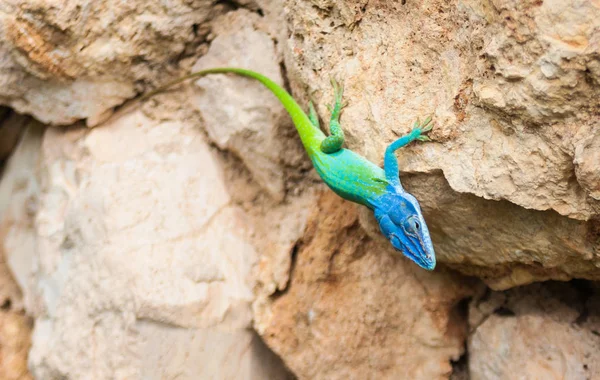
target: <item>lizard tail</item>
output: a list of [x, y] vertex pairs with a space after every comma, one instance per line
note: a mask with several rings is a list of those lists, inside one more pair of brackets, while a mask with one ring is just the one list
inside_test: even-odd
[[190, 79], [202, 77], [211, 74], [216, 74], [231, 73], [257, 80], [273, 93], [279, 100], [290, 116], [299, 134], [305, 148], [311, 157], [314, 151], [318, 151], [321, 143], [325, 136], [321, 130], [314, 126], [307, 115], [287, 91], [267, 77], [259, 73], [246, 69], [225, 67], [227, 68], [215, 68], [194, 72], [174, 80], [142, 96], [139, 100], [143, 101], [161, 92], [170, 87]]

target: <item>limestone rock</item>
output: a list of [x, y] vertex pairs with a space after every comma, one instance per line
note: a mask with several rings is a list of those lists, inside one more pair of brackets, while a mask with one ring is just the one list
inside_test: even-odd
[[391, 249], [384, 239], [375, 241], [368, 237], [358, 224], [357, 207], [349, 206], [335, 195], [327, 191], [313, 210], [302, 244], [298, 247], [289, 284], [285, 290], [273, 296], [270, 308], [256, 316], [256, 327], [266, 341], [300, 379], [359, 379], [368, 378], [447, 379], [452, 369], [449, 361], [461, 356], [466, 331], [456, 308], [458, 301], [472, 292], [469, 281], [441, 270], [433, 274], [420, 269]]
[[[143, 358], [190, 356], [201, 360], [210, 354], [195, 353], [197, 345], [220, 347], [219, 352], [226, 357], [233, 355], [239, 359], [234, 368], [222, 368], [223, 378], [285, 378], [288, 372], [272, 357], [264, 366], [256, 363], [271, 356], [248, 331], [252, 318], [250, 305], [253, 299], [250, 272], [258, 257], [251, 243], [252, 228], [243, 212], [231, 202], [217, 158], [191, 122], [154, 122], [137, 110], [100, 129], [71, 128], [66, 130], [50, 129], [43, 134], [27, 134], [22, 146], [41, 146], [39, 165], [24, 171], [22, 175], [35, 172], [33, 186], [10, 187], [16, 203], [11, 204], [11, 239], [3, 241], [10, 249], [10, 257], [19, 257], [29, 265], [10, 265], [25, 290], [28, 310], [36, 318], [30, 362], [33, 375], [43, 379], [92, 377], [96, 379], [121, 378], [140, 378], [149, 373], [160, 378], [176, 370], [181, 361], [161, 368], [162, 361]], [[32, 190], [37, 204], [33, 219], [27, 225], [27, 197]], [[196, 378], [196, 365], [188, 362], [188, 378]], [[31, 243], [20, 246], [14, 243], [24, 233]], [[4, 180], [16, 177], [10, 164]], [[160, 344], [152, 343], [157, 335], [166, 339]], [[38, 160], [20, 161], [36, 165]]]
[[[34, 259], [37, 250], [35, 229], [34, 225], [39, 203], [40, 180], [38, 175], [39, 155], [44, 129], [39, 123], [27, 118], [24, 124], [24, 135], [7, 163], [0, 182], [0, 256], [0, 269], [2, 281], [0, 296], [3, 303], [8, 299], [16, 310], [23, 308], [23, 301], [20, 289], [27, 289], [30, 285]], [[25, 292], [25, 306], [31, 306], [29, 299], [29, 293]]]
[[[267, 379], [282, 380], [290, 380], [294, 379], [283, 366], [281, 360], [270, 351], [252, 330], [242, 330], [233, 332], [214, 329], [203, 329], [191, 330], [173, 327], [162, 324], [155, 325], [142, 322], [140, 326], [140, 336], [144, 342], [142, 350], [143, 359], [140, 379], [157, 380], [168, 378], [201, 379], [242, 379], [263, 380]], [[156, 350], [155, 346], [166, 345], [161, 351]], [[155, 369], [160, 368], [160, 373]]]
[[[288, 0], [285, 15], [293, 34], [285, 41], [284, 58], [293, 89], [299, 94], [310, 93], [317, 101], [322, 118], [327, 119], [325, 105], [331, 102], [330, 75], [344, 80], [347, 103], [341, 121], [347, 137], [347, 146], [380, 164], [387, 144], [410, 130], [415, 119], [433, 113], [436, 125], [431, 134], [434, 143], [412, 145], [398, 152], [401, 171], [432, 176], [431, 181], [418, 181], [406, 187], [426, 203], [426, 219], [435, 231], [434, 241], [440, 261], [464, 272], [479, 276], [497, 289], [549, 279], [565, 280], [574, 277], [600, 280], [599, 244], [597, 223], [600, 207], [597, 197], [598, 180], [596, 139], [600, 134], [597, 112], [600, 102], [597, 70], [600, 64], [596, 31], [600, 25], [600, 10], [594, 2], [514, 1], [345, 2]], [[438, 180], [441, 173], [450, 187]], [[480, 202], [481, 198], [500, 202]]]
[[0, 355], [2, 359], [0, 362], [0, 377], [4, 380], [32, 380], [33, 378], [29, 372], [27, 366], [27, 359], [28, 353], [31, 343], [31, 320], [21, 313], [9, 310], [2, 310], [0, 313]]
[[[43, 128], [29, 118], [12, 114], [4, 122], [12, 124], [5, 130], [5, 123], [0, 127], [0, 131], [14, 131], [23, 129], [27, 130], [7, 163], [0, 185], [0, 303], [2, 307], [0, 311], [0, 378], [8, 380], [28, 380], [33, 379], [27, 368], [27, 360], [31, 343], [32, 320], [24, 312], [23, 296], [20, 287], [28, 286], [28, 275], [31, 271], [31, 259], [34, 254], [34, 242], [33, 225], [36, 209], [36, 196], [38, 189], [38, 183], [36, 177], [36, 166]], [[20, 269], [15, 276], [14, 268]]]
[[576, 146], [574, 163], [575, 165], [575, 173], [579, 184], [589, 195], [591, 197], [597, 200], [600, 200], [600, 172], [599, 168], [600, 158], [600, 132], [581, 141], [581, 143]]
[[[451, 268], [476, 277], [498, 290], [542, 280], [600, 279], [599, 110], [600, 66], [598, 36], [600, 10], [595, 2], [438, 0], [382, 2], [320, 0], [214, 2], [180, 0], [156, 2], [6, 0], [0, 6], [0, 102], [49, 124], [76, 124], [49, 130], [18, 116], [28, 127], [0, 182], [0, 249], [23, 294], [14, 285], [3, 288], [0, 297], [33, 315], [35, 326], [29, 362], [33, 375], [41, 379], [207, 377], [254, 379], [289, 377], [281, 362], [260, 342], [252, 327], [299, 378], [384, 378], [445, 379], [451, 376], [451, 362], [462, 357], [468, 325], [459, 305], [480, 285], [451, 272]], [[379, 164], [388, 143], [410, 130], [416, 117], [434, 113], [433, 143], [411, 145], [398, 153], [404, 186], [420, 200], [433, 237], [440, 268], [427, 274], [391, 250], [367, 209], [339, 200], [329, 192], [315, 200], [317, 178], [280, 103], [254, 81], [228, 76], [207, 77], [164, 94], [94, 130], [84, 128], [104, 121], [114, 106], [183, 72], [225, 64], [256, 69], [288, 88], [303, 106], [313, 97], [324, 121], [332, 98], [330, 76], [344, 80], [348, 105], [341, 117], [348, 147]], [[574, 378], [597, 376], [597, 314], [590, 300], [577, 300], [581, 292], [563, 287], [557, 299], [545, 284], [474, 300], [470, 309], [469, 370], [473, 378], [548, 377], [563, 373]], [[220, 364], [236, 356], [235, 368]]]
[[[600, 256], [600, 224], [595, 220], [585, 222], [564, 217], [553, 211], [527, 210], [506, 201], [488, 201], [470, 194], [454, 193], [440, 173], [418, 174], [405, 173], [403, 183], [420, 201], [432, 238], [437, 255], [443, 263], [468, 275], [480, 278], [489, 286], [498, 290], [550, 279], [567, 281], [572, 278], [600, 279]], [[374, 230], [373, 235], [379, 234], [374, 217], [365, 220]]]
[[160, 70], [157, 64], [171, 60], [184, 54], [190, 45], [198, 46], [208, 33], [207, 27], [197, 27], [223, 11], [223, 6], [212, 7], [212, 1], [170, 1], [167, 7], [157, 1], [140, 3], [109, 0], [89, 2], [85, 1], [39, 0], [30, 1], [6, 0], [0, 6], [0, 80], [0, 104], [8, 105], [21, 113], [28, 113], [46, 123], [66, 125], [81, 119], [87, 119], [89, 125], [94, 125], [106, 118], [111, 108], [134, 96], [137, 91], [136, 81], [152, 82], [164, 80], [164, 67]]
[[[256, 181], [276, 199], [282, 200], [284, 196], [284, 178], [281, 174], [283, 170], [279, 157], [283, 154], [277, 134], [279, 125], [284, 119], [290, 128], [284, 109], [278, 99], [268, 90], [255, 80], [221, 75], [202, 78], [195, 83], [200, 87], [192, 102], [202, 114], [209, 138], [221, 149], [227, 149], [237, 154], [248, 168]], [[273, 41], [267, 33], [256, 27], [258, 15], [245, 11], [238, 11], [223, 17], [217, 30], [219, 34], [212, 42], [207, 54], [200, 58], [191, 71], [217, 67], [239, 67], [257, 71], [283, 86], [283, 80]], [[247, 46], [254, 46], [250, 55], [247, 50]]]
[[2, 164], [11, 153], [16, 145], [21, 134], [28, 119], [27, 117], [13, 113], [7, 108], [0, 107], [0, 171], [2, 166]]
[[470, 324], [473, 331], [469, 339], [469, 367], [471, 380], [522, 379], [593, 379], [600, 377], [600, 339], [598, 332], [600, 325], [599, 293], [588, 288], [578, 289], [568, 284], [549, 283], [540, 285], [533, 285], [508, 291], [504, 293], [488, 293], [472, 302], [470, 313]]

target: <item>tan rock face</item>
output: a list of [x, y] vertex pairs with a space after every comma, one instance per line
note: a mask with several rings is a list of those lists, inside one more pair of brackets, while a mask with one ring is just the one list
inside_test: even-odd
[[22, 113], [29, 113], [45, 123], [66, 125], [81, 119], [88, 119], [88, 125], [94, 125], [106, 117], [109, 110], [135, 94], [138, 89], [136, 81], [155, 83], [165, 81], [165, 71], [151, 68], [153, 63], [168, 61], [186, 54], [187, 47], [198, 46], [205, 38], [208, 30], [203, 23], [223, 11], [223, 6], [213, 7], [211, 1], [181, 2], [169, 2], [168, 6], [156, 1], [142, 4], [108, 0], [90, 2], [80, 1], [34, 1], [6, 0], [0, 6], [0, 81], [4, 84], [0, 90], [0, 103], [10, 106]]
[[[281, 201], [285, 195], [283, 169], [279, 158], [282, 154], [281, 145], [277, 138], [277, 130], [285, 113], [283, 106], [267, 89], [250, 79], [226, 76], [213, 76], [199, 79], [196, 83], [199, 88], [193, 102], [195, 107], [202, 113], [209, 138], [221, 149], [227, 149], [236, 154], [250, 171], [254, 179], [274, 198]], [[272, 38], [257, 25], [260, 19], [257, 15], [246, 11], [237, 11], [217, 20], [219, 34], [212, 42], [209, 50], [193, 67], [193, 71], [216, 67], [242, 67], [263, 73], [280, 85], [284, 85]], [[252, 56], [245, 52], [247, 46], [255, 46]]]
[[[493, 289], [507, 289], [515, 286], [548, 279], [567, 280], [574, 278], [598, 279], [600, 262], [597, 254], [600, 250], [600, 226], [595, 219], [587, 222], [566, 218], [553, 211], [541, 211], [527, 210], [506, 201], [488, 201], [469, 194], [458, 194], [452, 191], [445, 179], [438, 173], [425, 174], [405, 174], [402, 184], [419, 199], [432, 236], [436, 253], [445, 264], [466, 274], [480, 278]], [[374, 230], [372, 234], [379, 234], [375, 219], [370, 217], [366, 222]], [[419, 189], [430, 189], [423, 192]]]
[[381, 378], [447, 379], [451, 371], [450, 360], [458, 358], [462, 352], [462, 341], [466, 332], [454, 309], [458, 301], [472, 292], [466, 280], [446, 272], [427, 273], [400, 256], [391, 252], [385, 241], [373, 241], [360, 229], [356, 207], [345, 207], [347, 203], [328, 191], [322, 196], [313, 212], [302, 244], [298, 247], [289, 286], [273, 299], [269, 315], [257, 315], [256, 326], [267, 342], [285, 361], [288, 367], [301, 379], [366, 379], [375, 374]]
[[24, 124], [27, 122], [28, 118], [24, 116], [15, 114], [7, 108], [0, 107], [0, 170], [1, 170], [3, 162], [9, 157], [17, 143], [20, 136], [24, 128]]
[[[28, 133], [15, 157], [27, 147], [42, 143], [39, 168], [19, 168], [33, 177], [36, 209], [34, 220], [28, 220], [27, 208], [32, 186], [12, 188], [13, 200], [5, 227], [4, 249], [25, 291], [28, 311], [35, 316], [35, 333], [30, 363], [34, 376], [45, 379], [91, 377], [98, 378], [142, 378], [146, 372], [159, 379], [188, 365], [190, 378], [196, 378], [195, 363], [219, 356], [240, 358], [233, 367], [218, 369], [224, 378], [239, 379], [286, 378], [287, 372], [265, 347], [258, 344], [249, 328], [252, 318], [250, 304], [253, 299], [250, 271], [256, 261], [256, 253], [250, 242], [251, 228], [241, 210], [231, 203], [217, 158], [192, 125], [179, 122], [155, 123], [137, 111], [106, 127], [92, 130], [73, 128], [66, 130], [50, 129], [45, 134]], [[14, 177], [10, 163], [4, 180]], [[197, 352], [199, 346], [215, 348], [209, 351]], [[165, 341], [157, 345], [155, 336], [162, 336]], [[172, 361], [150, 359], [172, 357]], [[229, 226], [221, 233], [219, 226]]]
[[[3, 277], [6, 281], [2, 284], [0, 293], [3, 301], [9, 300], [18, 309], [22, 308], [24, 302], [27, 309], [31, 306], [30, 293], [26, 291], [31, 285], [31, 276], [34, 269], [32, 264], [37, 253], [35, 225], [35, 220], [39, 207], [40, 182], [38, 168], [42, 141], [44, 130], [43, 126], [27, 117], [22, 125], [25, 129], [23, 136], [11, 157], [7, 162], [0, 183], [0, 253], [3, 257], [0, 261], [5, 265]], [[24, 290], [24, 298], [19, 289]]]
[[[289, 75], [308, 85], [324, 116], [331, 97], [327, 78], [332, 74], [344, 79], [348, 106], [341, 117], [349, 147], [380, 163], [387, 143], [408, 132], [417, 117], [433, 113], [437, 125], [430, 136], [437, 142], [404, 148], [398, 153], [402, 172], [424, 172], [437, 179], [421, 181], [411, 188], [426, 204], [429, 222], [435, 231], [434, 241], [440, 261], [467, 273], [478, 275], [498, 289], [546, 279], [600, 278], [598, 241], [594, 233], [600, 205], [597, 199], [598, 180], [596, 139], [600, 132], [597, 115], [599, 89], [596, 72], [599, 65], [597, 35], [600, 10], [595, 2], [518, 1], [486, 2], [474, 1], [380, 2], [372, 3], [308, 1], [286, 1], [286, 16], [292, 32], [284, 51]], [[509, 203], [479, 202], [480, 198], [507, 201], [522, 208], [512, 207]], [[442, 172], [448, 187], [433, 174]], [[439, 195], [429, 204], [428, 193]], [[455, 194], [474, 194], [477, 198]], [[563, 227], [568, 233], [557, 232]]]
[[[22, 288], [28, 285], [27, 275], [31, 270], [28, 259], [33, 255], [32, 226], [35, 210], [37, 185], [34, 170], [43, 130], [39, 124], [26, 117], [13, 114], [5, 118], [0, 126], [0, 146], [6, 147], [13, 144], [24, 127], [29, 129], [20, 143], [16, 146], [11, 158], [7, 163], [0, 184], [0, 359], [0, 378], [8, 380], [28, 380], [33, 379], [27, 367], [28, 356], [31, 345], [32, 319], [25, 315]], [[16, 254], [15, 248], [19, 248], [20, 254]]]
[[[29, 128], [7, 166], [0, 185], [0, 250], [24, 296], [7, 280], [0, 297], [25, 308], [36, 321], [29, 363], [34, 376], [45, 379], [92, 378], [286, 378], [288, 373], [251, 330], [252, 325], [299, 378], [448, 378], [467, 338], [467, 321], [456, 306], [479, 286], [449, 271], [448, 267], [479, 278], [497, 290], [538, 281], [582, 278], [600, 281], [600, 129], [598, 121], [600, 74], [598, 33], [600, 13], [597, 2], [439, 0], [382, 2], [331, 1], [235, 2], [246, 8], [230, 12], [229, 3], [208, 2], [30, 1], [6, 0], [0, 6], [0, 103], [50, 124], [101, 123], [118, 103], [183, 72], [220, 65], [240, 66], [258, 70], [291, 89], [302, 105], [313, 97], [325, 122], [332, 97], [330, 76], [344, 80], [348, 105], [342, 116], [348, 147], [379, 163], [387, 144], [410, 130], [416, 117], [434, 113], [433, 143], [412, 145], [398, 153], [404, 186], [419, 198], [433, 237], [440, 269], [427, 274], [394, 252], [380, 234], [370, 212], [326, 193], [315, 198], [316, 177], [291, 125], [277, 101], [257, 83], [241, 78], [216, 75], [166, 93], [92, 131], [79, 124], [47, 131], [25, 117], [13, 116]], [[552, 297], [542, 285], [475, 300], [470, 309], [469, 371], [474, 378], [541, 377], [595, 377], [596, 315], [586, 301]], [[0, 134], [0, 160], [15, 140], [4, 138], [4, 124]], [[233, 368], [223, 364], [231, 357], [239, 358]]]
[[503, 293], [490, 292], [473, 302], [470, 311], [470, 324], [473, 331], [469, 341], [469, 367], [472, 380], [487, 379], [593, 379], [598, 377], [600, 373], [599, 359], [600, 351], [600, 315], [598, 293], [587, 286], [579, 289], [567, 284], [550, 283], [541, 285], [534, 285], [516, 289]]
[[0, 378], [7, 380], [29, 380], [33, 379], [27, 368], [27, 359], [29, 350], [31, 343], [31, 319], [18, 312], [3, 309], [0, 313], [0, 354], [2, 358], [0, 362]]
[[575, 152], [575, 158], [574, 162], [575, 166], [575, 172], [579, 185], [593, 198], [600, 201], [600, 172], [599, 168], [600, 158], [600, 134], [597, 133], [586, 138], [577, 145]]

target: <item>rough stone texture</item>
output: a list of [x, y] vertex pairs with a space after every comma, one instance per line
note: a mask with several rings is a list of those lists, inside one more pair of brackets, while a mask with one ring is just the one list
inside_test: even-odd
[[598, 132], [597, 134], [588, 136], [579, 144], [577, 146], [575, 150], [575, 157], [574, 161], [576, 174], [578, 182], [585, 191], [593, 198], [600, 201], [600, 171], [598, 168], [600, 161], [600, 135]]
[[[283, 200], [285, 195], [283, 169], [279, 158], [282, 154], [281, 145], [277, 140], [276, 129], [286, 113], [280, 102], [265, 88], [250, 79], [225, 76], [213, 76], [199, 79], [196, 83], [199, 88], [192, 104], [203, 114], [206, 130], [210, 139], [221, 149], [227, 149], [238, 155], [255, 180], [277, 200]], [[246, 11], [238, 11], [216, 20], [217, 27], [213, 31], [219, 35], [212, 41], [209, 51], [193, 66], [193, 71], [216, 67], [241, 67], [257, 71], [267, 76], [282, 86], [283, 80], [272, 38], [264, 31], [260, 29], [260, 16]], [[253, 54], [246, 54], [247, 46], [253, 46]], [[248, 87], [255, 90], [249, 92]], [[251, 93], [256, 96], [247, 96]]]
[[[256, 253], [250, 242], [251, 228], [240, 208], [231, 203], [218, 160], [191, 122], [152, 122], [140, 112], [135, 112], [107, 126], [89, 131], [78, 128], [64, 130], [50, 129], [43, 136], [38, 177], [37, 210], [32, 226], [27, 224], [27, 194], [32, 185], [12, 188], [16, 201], [10, 207], [21, 210], [20, 219], [13, 216], [10, 231], [4, 241], [6, 252], [30, 261], [29, 265], [13, 266], [18, 278], [33, 278], [24, 283], [28, 309], [36, 318], [30, 362], [34, 376], [46, 379], [65, 378], [141, 378], [146, 372], [160, 378], [179, 371], [188, 359], [188, 378], [197, 378], [195, 360], [217, 360], [216, 352], [225, 358], [238, 357], [233, 367], [220, 369], [223, 378], [240, 379], [285, 378], [288, 373], [272, 357], [271, 353], [257, 343], [248, 328], [251, 321], [252, 282], [249, 272], [256, 261]], [[39, 144], [41, 134], [27, 134], [23, 147]], [[28, 231], [31, 244], [22, 246], [20, 237]], [[217, 351], [197, 352], [197, 347], [213, 347]], [[161, 358], [186, 356], [190, 358], [170, 361]], [[5, 179], [14, 177], [10, 164]], [[165, 339], [157, 344], [156, 335]]]
[[[286, 4], [286, 16], [290, 31], [284, 50], [287, 71], [298, 94], [309, 93], [316, 99], [323, 116], [332, 97], [328, 82], [330, 74], [344, 79], [348, 105], [341, 117], [349, 147], [364, 154], [375, 162], [381, 162], [386, 145], [398, 136], [408, 132], [417, 117], [433, 113], [437, 124], [431, 136], [437, 142], [403, 149], [399, 154], [401, 171], [407, 172], [442, 173], [450, 188], [438, 181], [422, 181], [411, 190], [423, 197], [431, 193], [440, 195], [427, 206], [427, 219], [431, 229], [453, 234], [444, 239], [433, 236], [440, 262], [447, 263], [466, 273], [485, 274], [485, 282], [500, 289], [546, 279], [568, 279], [572, 276], [600, 280], [600, 243], [596, 218], [600, 213], [597, 190], [600, 185], [597, 168], [599, 125], [597, 115], [600, 96], [597, 75], [600, 59], [597, 29], [600, 25], [600, 7], [594, 2], [528, 1], [502, 1], [344, 2], [288, 0]], [[437, 203], [448, 198], [465, 199], [479, 206], [448, 207], [450, 202]], [[512, 207], [509, 203], [484, 202], [455, 193], [469, 193], [481, 198], [510, 202], [523, 208]], [[568, 233], [561, 233], [559, 247], [553, 246], [559, 226], [567, 226]], [[532, 240], [523, 232], [512, 237], [508, 230], [534, 232]], [[478, 228], [481, 215], [486, 216], [486, 230]], [[493, 218], [487, 219], [489, 209], [496, 210]], [[548, 215], [553, 224], [544, 222], [542, 215]], [[440, 189], [454, 193], [445, 196]], [[300, 84], [310, 85], [307, 92]]]
[[[36, 319], [30, 365], [35, 376], [45, 378], [286, 378], [289, 374], [250, 328], [252, 325], [299, 378], [460, 378], [460, 368], [469, 368], [472, 377], [508, 378], [508, 369], [527, 376], [550, 378], [558, 373], [575, 378], [597, 375], [596, 313], [589, 301], [547, 295], [545, 286], [494, 294], [473, 302], [469, 319], [473, 333], [465, 356], [452, 376], [451, 362], [463, 353], [466, 318], [456, 306], [478, 286], [449, 271], [450, 267], [482, 279], [496, 290], [543, 280], [600, 279], [600, 10], [597, 2], [547, 0], [283, 1], [212, 2], [39, 1], [6, 0], [0, 4], [0, 102], [47, 123], [70, 124], [84, 118], [88, 126], [106, 119], [114, 106], [181, 73], [221, 64], [251, 67], [290, 87], [301, 105], [314, 98], [324, 121], [331, 101], [330, 75], [344, 80], [348, 105], [341, 118], [349, 147], [380, 163], [387, 144], [409, 130], [416, 117], [435, 113], [434, 143], [416, 144], [399, 152], [403, 184], [421, 200], [441, 266], [432, 275], [392, 253], [368, 210], [340, 201], [329, 192], [315, 200], [316, 179], [296, 134], [277, 101], [259, 85], [243, 78], [216, 76], [181, 86], [142, 105], [142, 110], [117, 115], [99, 129], [87, 130], [81, 124], [45, 131], [29, 119], [11, 115], [30, 125], [0, 183], [0, 250], [24, 293], [22, 299], [13, 283], [1, 288], [0, 299], [22, 306]], [[222, 366], [226, 358], [236, 357], [235, 367]], [[0, 259], [0, 279], [9, 277]], [[494, 313], [497, 297], [507, 303]]]
[[472, 293], [472, 283], [442, 270], [434, 274], [422, 270], [390, 249], [384, 239], [373, 240], [367, 236], [358, 223], [357, 206], [345, 207], [345, 202], [327, 191], [320, 199], [313, 211], [302, 243], [298, 248], [288, 288], [273, 297], [268, 313], [258, 314], [256, 324], [259, 332], [300, 379], [363, 379], [367, 378], [436, 379], [448, 378], [452, 368], [449, 361], [461, 356], [466, 330], [456, 307], [459, 300]]
[[[28, 289], [31, 274], [33, 269], [31, 265], [37, 249], [34, 226], [35, 217], [38, 210], [39, 182], [38, 174], [39, 154], [44, 128], [37, 122], [29, 119], [25, 124], [26, 131], [7, 164], [0, 183], [0, 270], [2, 281], [0, 288], [0, 301], [3, 303], [10, 300], [13, 307], [19, 309], [23, 308], [23, 300], [19, 288]], [[25, 298], [27, 301], [29, 293], [25, 292]]]
[[28, 353], [31, 343], [31, 320], [20, 312], [17, 312], [4, 309], [0, 311], [0, 359], [0, 378], [4, 380], [29, 380], [33, 379], [27, 368], [27, 359]]
[[[528, 210], [506, 201], [489, 201], [472, 195], [453, 192], [448, 183], [439, 172], [424, 174], [404, 174], [402, 183], [418, 197], [429, 225], [436, 252], [447, 265], [469, 275], [479, 277], [495, 290], [508, 289], [516, 285], [552, 279], [567, 281], [572, 278], [598, 278], [598, 256], [596, 252], [600, 252], [600, 224], [596, 221], [585, 222], [564, 217], [553, 211], [542, 211]], [[378, 235], [376, 221], [365, 211], [369, 218], [363, 218], [364, 224], [372, 230], [372, 235]]]
[[504, 293], [488, 292], [472, 302], [469, 316], [472, 333], [468, 342], [470, 380], [523, 379], [595, 379], [600, 377], [600, 294], [588, 284], [579, 284], [578, 288], [570, 284], [549, 283], [541, 285], [533, 285], [508, 291]]
[[28, 121], [28, 118], [24, 116], [18, 115], [12, 112], [8, 108], [0, 107], [0, 171], [3, 163], [12, 152], [18, 141], [19, 137], [22, 133], [24, 124]]
[[[17, 146], [6, 166], [6, 170], [0, 182], [0, 351], [0, 379], [13, 380], [28, 380], [32, 379], [27, 367], [27, 360], [31, 342], [32, 319], [24, 315], [24, 306], [23, 297], [20, 287], [27, 286], [27, 277], [23, 274], [29, 272], [29, 267], [20, 267], [23, 271], [15, 277], [9, 267], [18, 267], [33, 254], [31, 227], [35, 211], [35, 195], [36, 190], [35, 169], [43, 128], [29, 118], [12, 114], [8, 116], [0, 127], [0, 145], [6, 147], [13, 144], [22, 128], [27, 128], [28, 132]], [[14, 250], [15, 246], [21, 249]]]
[[[146, 380], [176, 379], [180, 378], [189, 379], [254, 379], [258, 380], [271, 379], [291, 380], [295, 378], [291, 375], [286, 375], [286, 371], [282, 366], [281, 360], [270, 351], [256, 334], [250, 330], [244, 331], [231, 332], [207, 329], [198, 329], [193, 331], [164, 325], [146, 325], [142, 323], [140, 327], [140, 332], [145, 344], [142, 351], [143, 357], [141, 374], [140, 378]], [[154, 347], [167, 344], [160, 352]], [[156, 370], [161, 367], [161, 371]]]
[[203, 51], [195, 48], [204, 41], [209, 31], [205, 23], [228, 7], [221, 5], [214, 6], [212, 1], [204, 0], [195, 1], [143, 2], [107, 0], [89, 2], [80, 0], [36, 0], [32, 1], [5, 0], [0, 3], [0, 92], [0, 104], [9, 105], [21, 113], [30, 113], [43, 122], [55, 124], [69, 124], [80, 119], [87, 119], [89, 125], [94, 125], [107, 117], [111, 108], [130, 98], [140, 89], [136, 85], [137, 81], [154, 83], [165, 80], [165, 62]]

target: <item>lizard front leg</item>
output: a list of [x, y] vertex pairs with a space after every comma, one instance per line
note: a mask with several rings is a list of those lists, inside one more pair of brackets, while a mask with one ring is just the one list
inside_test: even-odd
[[396, 150], [410, 143], [415, 140], [424, 141], [431, 141], [425, 134], [433, 128], [432, 117], [430, 116], [421, 123], [418, 118], [413, 127], [413, 130], [408, 134], [398, 139], [389, 145], [386, 149], [384, 159], [384, 169], [386, 178], [390, 184], [402, 190], [399, 175], [399, 168], [397, 159], [395, 155]]

